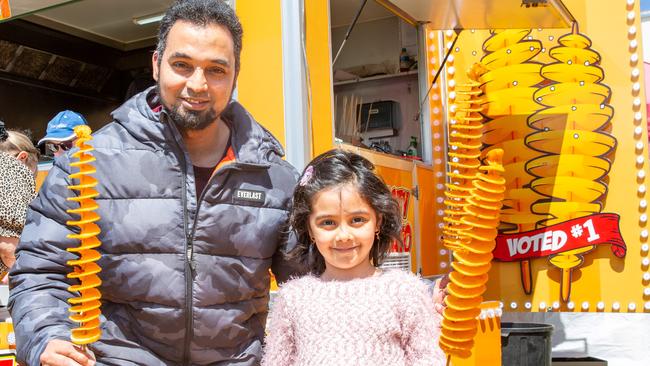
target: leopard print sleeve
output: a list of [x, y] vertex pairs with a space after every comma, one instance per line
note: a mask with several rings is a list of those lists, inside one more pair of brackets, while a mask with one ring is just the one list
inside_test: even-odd
[[27, 209], [30, 202], [35, 196], [35, 181], [32, 172], [21, 162], [10, 155], [0, 152], [0, 236], [11, 237], [20, 237], [25, 221]]

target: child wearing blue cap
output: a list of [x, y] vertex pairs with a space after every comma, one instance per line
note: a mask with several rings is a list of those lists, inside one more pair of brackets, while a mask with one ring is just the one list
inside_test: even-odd
[[68, 110], [60, 112], [48, 122], [46, 134], [37, 144], [39, 147], [44, 144], [46, 153], [51, 154], [56, 157], [63, 154], [63, 153], [71, 148], [76, 138], [74, 131], [74, 127], [87, 124], [85, 118], [80, 114], [76, 112]]

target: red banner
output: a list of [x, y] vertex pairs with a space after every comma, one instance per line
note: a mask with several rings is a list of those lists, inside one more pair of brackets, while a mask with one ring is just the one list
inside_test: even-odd
[[497, 237], [496, 247], [493, 253], [495, 260], [509, 262], [549, 256], [571, 250], [598, 245], [611, 245], [611, 250], [616, 257], [623, 258], [626, 252], [626, 247], [619, 229], [619, 215], [611, 213], [595, 214], [574, 219], [558, 224], [535, 230], [521, 233], [501, 235]]

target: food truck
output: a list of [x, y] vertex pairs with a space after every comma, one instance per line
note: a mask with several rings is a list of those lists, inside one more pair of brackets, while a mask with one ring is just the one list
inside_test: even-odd
[[[469, 166], [462, 161], [470, 154], [481, 165], [490, 151], [502, 150], [504, 189], [498, 220], [489, 225], [496, 233], [484, 273], [451, 278], [456, 287], [481, 288], [476, 329], [467, 334], [447, 333], [447, 347], [467, 352], [452, 352], [452, 365], [489, 365], [501, 363], [501, 328], [499, 316], [504, 312], [541, 313], [650, 313], [650, 283], [646, 185], [648, 144], [639, 0], [611, 1], [557, 0], [389, 0], [271, 1], [231, 0], [246, 33], [235, 97], [286, 146], [287, 160], [300, 169], [313, 157], [336, 146], [356, 151], [372, 161], [402, 207], [404, 243], [394, 246], [384, 266], [407, 269], [426, 278], [464, 269], [466, 257], [452, 254], [468, 249], [456, 230], [470, 204], [452, 192], [471, 180]], [[4, 23], [0, 25], [0, 81], [2, 117], [42, 136], [47, 119], [61, 109], [78, 108], [95, 128], [108, 121], [108, 112], [121, 103], [127, 87], [137, 80], [152, 83], [146, 76], [157, 20], [171, 1], [29, 1], [0, 0]], [[26, 108], [28, 96], [41, 102], [40, 108]]]

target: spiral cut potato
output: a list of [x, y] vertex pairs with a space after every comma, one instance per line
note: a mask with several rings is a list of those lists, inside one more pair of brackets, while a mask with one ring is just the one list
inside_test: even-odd
[[[541, 50], [542, 46], [539, 40], [529, 39], [530, 30], [511, 29], [493, 31], [491, 36], [483, 43], [483, 49], [486, 54], [481, 61], [487, 70], [479, 79], [486, 97], [486, 114], [491, 120], [485, 122], [483, 142], [486, 146], [484, 153], [498, 147], [505, 151], [503, 160], [507, 190], [501, 215], [501, 232], [506, 233], [523, 232], [536, 229], [535, 224], [545, 217], [531, 210], [532, 203], [544, 197], [530, 189], [530, 184], [534, 177], [525, 170], [525, 162], [543, 155], [539, 152], [528, 148], [525, 144], [525, 137], [535, 131], [527, 125], [527, 117], [542, 108], [532, 99], [538, 84], [544, 80], [540, 73], [542, 65], [531, 61]], [[531, 263], [528, 259], [520, 262], [522, 286], [526, 294], [530, 294], [533, 288]]]
[[77, 234], [69, 234], [68, 238], [79, 239], [81, 243], [79, 247], [69, 248], [67, 250], [78, 255], [78, 259], [68, 261], [67, 264], [73, 267], [73, 271], [66, 276], [72, 279], [78, 279], [79, 284], [70, 286], [68, 290], [78, 296], [69, 299], [70, 306], [69, 311], [74, 314], [69, 317], [74, 322], [79, 323], [79, 326], [71, 331], [71, 341], [78, 345], [85, 345], [97, 341], [101, 335], [99, 318], [101, 313], [101, 294], [97, 287], [101, 285], [101, 281], [97, 274], [102, 270], [95, 262], [100, 258], [100, 253], [96, 250], [101, 244], [96, 236], [101, 232], [96, 223], [100, 218], [94, 211], [99, 207], [93, 199], [99, 195], [95, 188], [97, 180], [90, 175], [97, 171], [91, 164], [96, 159], [89, 153], [95, 149], [86, 143], [92, 139], [90, 127], [83, 125], [74, 128], [77, 139], [75, 145], [80, 149], [71, 155], [79, 160], [69, 164], [79, 170], [68, 176], [78, 183], [67, 187], [72, 190], [79, 191], [77, 195], [67, 199], [79, 203], [79, 208], [66, 210], [69, 213], [78, 215], [79, 219], [75, 221], [68, 221], [67, 225], [78, 226], [81, 231]]
[[443, 220], [446, 224], [443, 230], [443, 243], [449, 250], [455, 250], [462, 247], [464, 239], [459, 235], [459, 231], [465, 230], [469, 227], [460, 220], [465, 213], [464, 207], [468, 205], [468, 200], [471, 196], [472, 182], [478, 172], [481, 142], [482, 115], [480, 113], [482, 100], [480, 86], [475, 80], [467, 84], [457, 86], [457, 92], [458, 96], [456, 101], [459, 107], [453, 118], [451, 118], [448, 127], [449, 134], [448, 141], [450, 147], [448, 154], [449, 181], [445, 193], [446, 198], [445, 203], [447, 207]]
[[486, 160], [487, 164], [477, 168], [483, 172], [478, 172], [472, 182], [472, 188], [460, 221], [467, 227], [457, 233], [463, 243], [453, 251], [452, 271], [449, 276], [450, 282], [447, 288], [448, 294], [445, 300], [447, 306], [444, 311], [440, 339], [440, 346], [447, 354], [463, 358], [469, 357], [478, 326], [476, 317], [481, 313], [480, 306], [483, 300], [482, 295], [485, 291], [496, 238], [498, 233], [499, 217], [505, 190], [505, 179], [502, 175], [504, 169], [502, 164], [503, 150], [495, 148], [488, 153]]
[[[538, 222], [538, 227], [549, 226], [602, 211], [601, 199], [606, 195], [607, 186], [603, 181], [608, 173], [611, 165], [607, 157], [616, 147], [616, 139], [606, 131], [615, 110], [608, 104], [611, 94], [609, 87], [601, 83], [604, 76], [603, 70], [596, 65], [600, 62], [600, 55], [591, 49], [591, 40], [579, 33], [576, 25], [571, 33], [558, 38], [559, 45], [549, 50], [549, 56], [558, 61], [541, 68], [541, 75], [552, 82], [536, 91], [534, 95], [535, 101], [546, 108], [528, 117], [528, 125], [537, 131], [526, 138], [526, 145], [545, 154], [527, 163], [525, 170], [536, 177], [531, 183], [531, 188], [544, 197], [533, 204], [533, 211], [548, 213], [550, 218]], [[569, 301], [570, 295], [572, 270], [583, 263], [583, 255], [595, 247], [590, 246], [553, 255], [549, 262], [562, 271], [560, 292], [563, 301]]]

